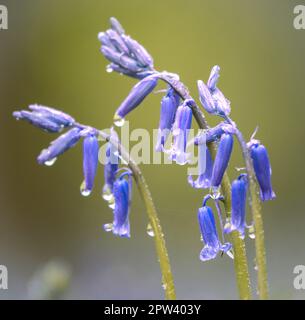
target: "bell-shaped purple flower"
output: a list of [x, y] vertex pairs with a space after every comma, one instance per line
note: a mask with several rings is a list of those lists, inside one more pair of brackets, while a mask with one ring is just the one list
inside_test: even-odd
[[214, 100], [209, 89], [203, 81], [199, 80], [198, 81], [197, 83], [198, 87], [199, 95], [199, 99], [203, 107], [207, 112], [211, 114], [215, 114], [217, 112]]
[[31, 124], [39, 128], [51, 133], [55, 133], [60, 132], [63, 128], [63, 126], [54, 121], [50, 120], [49, 118], [44, 115], [40, 113], [32, 112], [23, 110], [21, 111], [17, 111], [13, 113], [13, 116], [18, 120], [20, 119], [28, 121]]
[[123, 125], [125, 116], [139, 105], [146, 97], [148, 95], [153, 91], [157, 84], [158, 80], [158, 75], [153, 75], [145, 78], [135, 85], [127, 97], [122, 103], [119, 108], [118, 108], [114, 117], [115, 124], [118, 126], [122, 126]]
[[125, 33], [125, 31], [121, 24], [120, 23], [115, 17], [111, 17], [110, 20], [111, 28], [119, 34], [121, 35]]
[[43, 150], [38, 157], [37, 160], [39, 164], [43, 164], [50, 165], [54, 163], [57, 157], [76, 145], [79, 140], [81, 136], [81, 132], [82, 130], [78, 128], [72, 128], [64, 134], [52, 142], [48, 148]]
[[83, 166], [84, 182], [81, 187], [81, 192], [83, 196], [89, 196], [93, 188], [98, 164], [98, 157], [99, 147], [98, 140], [95, 133], [90, 133], [84, 137], [83, 144]]
[[109, 142], [107, 146], [106, 152], [106, 156], [104, 170], [104, 177], [105, 183], [103, 189], [103, 198], [111, 204], [113, 201], [113, 187], [119, 165], [119, 159], [118, 152], [114, 145], [113, 144]]
[[216, 227], [215, 221], [212, 210], [210, 207], [204, 205], [204, 206], [199, 209], [198, 214], [199, 225], [203, 240], [205, 244], [204, 248], [200, 251], [200, 260], [205, 261], [210, 260], [216, 258], [219, 251], [226, 252], [230, 250], [232, 246], [230, 243], [221, 244], [218, 235]]
[[211, 71], [211, 73], [207, 85], [205, 85], [203, 81], [199, 80], [198, 83], [198, 87], [200, 99], [201, 104], [208, 113], [217, 115], [222, 116], [227, 116], [230, 114], [231, 110], [230, 106], [230, 102], [217, 87], [217, 84], [219, 77], [220, 66], [214, 66]]
[[218, 147], [217, 153], [214, 162], [212, 175], [211, 182], [211, 186], [216, 188], [220, 186], [225, 171], [228, 165], [231, 155], [233, 147], [233, 138], [231, 134], [224, 133], [221, 137], [219, 142]]
[[162, 98], [161, 102], [161, 106], [160, 119], [158, 133], [156, 148], [155, 148], [157, 152], [160, 152], [164, 150], [164, 146], [167, 138], [172, 128], [175, 118], [175, 116], [180, 100], [179, 96], [171, 87], [168, 91], [166, 96]]
[[106, 58], [110, 61], [132, 72], [136, 73], [141, 70], [136, 61], [125, 55], [122, 55], [121, 53], [110, 47], [102, 46], [101, 51]]
[[33, 111], [34, 113], [46, 118], [51, 121], [56, 123], [61, 126], [67, 127], [71, 126], [75, 123], [75, 119], [69, 115], [63, 112], [56, 109], [40, 105], [34, 104], [29, 106], [29, 109]]
[[248, 186], [246, 174], [242, 174], [237, 179], [233, 181], [231, 188], [232, 202], [231, 222], [226, 226], [224, 230], [225, 233], [229, 233], [236, 230], [240, 233], [241, 238], [244, 238], [245, 232], [245, 228], [247, 228], [245, 216], [246, 216], [246, 208], [247, 190]]
[[200, 144], [198, 147], [198, 176], [197, 180], [194, 181], [192, 176], [188, 176], [188, 181], [190, 185], [194, 188], [209, 188], [211, 185], [211, 179], [213, 167], [213, 163], [211, 155], [209, 151], [209, 150], [205, 144]]
[[271, 167], [267, 150], [265, 147], [256, 140], [252, 140], [248, 145], [250, 149], [250, 152], [256, 177], [260, 187], [260, 194], [262, 201], [266, 201], [274, 199], [276, 196], [272, 188], [271, 177]]
[[215, 65], [212, 69], [210, 75], [210, 76], [208, 80], [207, 85], [210, 91], [213, 92], [216, 88], [217, 84], [220, 74], [219, 75], [220, 69], [221, 68], [217, 65]]
[[225, 98], [224, 94], [217, 88], [216, 87], [212, 93], [212, 96], [214, 101], [215, 107], [219, 115], [229, 115], [231, 111], [230, 102], [229, 100]]
[[[112, 233], [121, 237], [125, 237], [130, 238], [130, 230], [129, 215], [131, 200], [131, 187], [132, 181], [130, 172], [125, 172], [120, 175], [114, 183], [113, 190], [115, 204], [113, 214], [114, 212], [114, 219], [110, 229], [108, 224], [104, 226], [106, 231], [112, 231]], [[127, 179], [123, 178], [127, 175]]]
[[182, 105], [178, 107], [176, 114], [175, 120], [172, 133], [174, 142], [172, 147], [169, 151], [170, 155], [170, 159], [174, 161], [178, 164], [183, 165], [188, 162], [188, 156], [186, 152], [187, 141], [190, 128], [191, 130], [192, 116], [192, 111], [189, 105], [193, 103], [193, 100], [185, 100]]
[[153, 59], [146, 49], [135, 40], [133, 39], [129, 36], [122, 35], [122, 37], [125, 42], [131, 53], [135, 58], [140, 66], [145, 68], [149, 68], [152, 69], [153, 67]]

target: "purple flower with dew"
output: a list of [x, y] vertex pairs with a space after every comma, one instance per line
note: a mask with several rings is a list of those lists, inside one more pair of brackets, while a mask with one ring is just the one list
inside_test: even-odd
[[107, 68], [108, 73], [109, 72], [115, 71], [134, 78], [143, 79], [145, 74], [154, 72], [153, 64], [153, 60], [151, 56], [143, 46], [129, 36], [125, 35], [125, 31], [117, 19], [111, 18], [110, 20], [111, 28], [105, 32], [101, 32], [98, 34], [98, 38], [102, 45], [101, 50], [102, 54], [110, 61], [112, 62]]
[[252, 139], [248, 144], [248, 146], [253, 163], [253, 165], [257, 180], [260, 187], [260, 196], [263, 201], [273, 200], [276, 196], [272, 188], [271, 177], [271, 172], [272, 174], [270, 162], [267, 150], [258, 140]]
[[69, 115], [63, 112], [56, 109], [40, 105], [34, 104], [29, 106], [29, 109], [35, 113], [36, 114], [46, 118], [51, 121], [56, 123], [61, 126], [67, 127], [71, 126], [75, 123], [75, 119]]
[[186, 99], [181, 106], [179, 106], [177, 110], [172, 132], [173, 136], [173, 145], [171, 149], [167, 151], [170, 155], [170, 159], [174, 161], [178, 164], [183, 165], [188, 162], [188, 155], [186, 152], [187, 141], [190, 128], [191, 130], [192, 116], [192, 111], [190, 107], [194, 100]]
[[98, 163], [98, 159], [99, 145], [97, 137], [95, 132], [90, 132], [84, 137], [83, 144], [83, 165], [84, 181], [81, 186], [81, 194], [84, 196], [89, 196], [91, 193], [94, 185], [94, 181], [96, 174]]
[[205, 144], [200, 144], [198, 147], [198, 176], [197, 180], [194, 181], [192, 176], [188, 176], [188, 181], [190, 185], [194, 188], [209, 188], [211, 185], [211, 179], [213, 167], [213, 163], [211, 155], [209, 151], [209, 150]]
[[39, 164], [51, 165], [55, 162], [57, 157], [76, 145], [79, 140], [81, 136], [81, 131], [83, 131], [79, 128], [72, 128], [64, 134], [59, 137], [55, 140], [51, 142], [50, 146], [46, 149], [43, 150], [38, 157], [37, 160]]
[[217, 188], [220, 186], [225, 171], [228, 165], [231, 155], [233, 147], [233, 138], [231, 134], [224, 133], [221, 137], [219, 142], [218, 147], [217, 153], [214, 162], [212, 175], [211, 182], [211, 186]]
[[224, 232], [229, 233], [236, 230], [240, 233], [240, 237], [244, 239], [245, 232], [245, 228], [247, 228], [246, 219], [245, 220], [246, 214], [246, 210], [247, 188], [248, 188], [247, 175], [242, 173], [237, 179], [233, 181], [231, 189], [232, 201], [231, 223], [225, 226]]
[[220, 73], [220, 67], [217, 65], [215, 65], [212, 69], [210, 75], [209, 80], [208, 78], [207, 86], [212, 93], [216, 88], [218, 81], [218, 80], [220, 76], [219, 71]]
[[114, 123], [118, 126], [122, 126], [124, 123], [124, 119], [126, 115], [134, 109], [153, 91], [156, 86], [158, 82], [158, 74], [154, 74], [156, 75], [149, 76], [145, 78], [139, 82], [134, 86], [129, 94], [126, 99], [125, 99], [117, 110], [114, 117]]
[[[115, 203], [113, 212], [114, 216], [113, 224], [106, 224], [104, 227], [105, 231], [112, 231], [114, 235], [130, 238], [130, 231], [129, 214], [131, 201], [132, 181], [131, 171], [126, 171], [121, 174], [114, 182], [113, 191]], [[124, 178], [127, 177], [127, 179]]]
[[117, 64], [112, 63], [108, 65], [107, 70], [109, 72], [115, 71], [116, 72], [120, 74], [121, 74], [141, 80], [153, 74], [154, 74], [154, 72], [149, 70], [135, 73], [122, 67], [117, 65]]
[[164, 146], [168, 136], [171, 130], [175, 120], [175, 115], [180, 102], [180, 99], [177, 93], [171, 88], [169, 88], [167, 92], [166, 96], [163, 97], [161, 101], [161, 105], [160, 120], [158, 132], [157, 143], [155, 149], [158, 153], [164, 150]]
[[17, 111], [13, 113], [13, 116], [18, 120], [20, 119], [25, 120], [36, 127], [42, 129], [47, 132], [52, 133], [57, 133], [63, 130], [63, 126], [51, 120], [43, 114], [39, 113], [22, 110], [23, 111]]
[[[105, 183], [103, 189], [103, 198], [112, 206], [114, 202], [113, 191], [113, 187], [116, 176], [119, 166], [119, 158], [118, 151], [115, 146], [111, 143], [109, 142], [107, 146], [106, 152], [106, 156], [104, 170], [104, 175]], [[117, 139], [117, 135], [114, 130], [111, 135], [116, 137]]]
[[200, 229], [205, 246], [200, 253], [200, 261], [207, 261], [216, 258], [219, 251], [227, 253], [231, 249], [232, 245], [230, 243], [226, 243], [222, 244], [219, 239], [217, 231], [214, 217], [212, 209], [206, 205], [206, 200], [207, 202], [208, 197], [206, 197], [203, 203], [203, 207], [200, 208], [198, 212], [198, 218]]

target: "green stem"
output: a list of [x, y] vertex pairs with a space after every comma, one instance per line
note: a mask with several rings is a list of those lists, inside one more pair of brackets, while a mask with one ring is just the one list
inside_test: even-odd
[[226, 119], [236, 130], [235, 134], [240, 144], [245, 162], [247, 174], [248, 175], [250, 199], [250, 205], [252, 212], [255, 230], [255, 239], [256, 257], [256, 261], [258, 277], [258, 290], [259, 298], [263, 300], [268, 299], [268, 281], [267, 276], [266, 257], [264, 239], [264, 232], [262, 214], [261, 201], [259, 195], [259, 191], [255, 176], [252, 162], [248, 148], [242, 134], [238, 129], [233, 121], [228, 117]]
[[165, 291], [165, 298], [168, 300], [175, 300], [176, 298], [174, 282], [172, 273], [168, 254], [165, 241], [160, 222], [150, 191], [143, 175], [139, 167], [130, 156], [129, 154], [123, 147], [116, 139], [112, 139], [109, 135], [101, 131], [100, 134], [103, 138], [111, 142], [119, 151], [123, 159], [127, 162], [129, 167], [132, 172], [141, 196], [144, 202], [148, 216], [154, 235], [155, 244], [158, 260], [160, 266], [162, 277], [162, 285]]
[[[247, 259], [245, 245], [244, 240], [240, 238], [238, 232], [234, 231], [231, 236], [231, 240], [233, 245], [234, 255], [234, 265], [237, 284], [240, 299], [247, 300], [252, 299], [250, 280]], [[160, 78], [169, 84], [175, 89], [182, 99], [190, 99], [194, 100], [191, 96], [187, 88], [178, 78], [174, 77], [170, 74], [164, 72], [160, 74]], [[231, 209], [231, 187], [230, 180], [227, 173], [225, 173], [223, 179], [221, 187], [224, 198], [224, 203], [227, 217], [230, 217]], [[195, 102], [192, 105], [192, 109], [193, 115], [200, 129], [207, 129], [209, 128], [206, 120], [203, 114]], [[207, 144], [213, 158], [215, 158], [217, 147], [215, 142]]]

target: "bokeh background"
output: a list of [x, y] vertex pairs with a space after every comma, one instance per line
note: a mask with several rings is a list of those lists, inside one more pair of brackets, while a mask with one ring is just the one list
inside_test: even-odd
[[[28, 299], [28, 282], [36, 272], [49, 261], [60, 259], [68, 263], [72, 271], [71, 283], [63, 297], [67, 299], [163, 299], [159, 269], [155, 254], [153, 240], [146, 235], [147, 218], [137, 191], [134, 192], [131, 217], [132, 236], [130, 240], [116, 238], [102, 230], [102, 225], [111, 221], [111, 213], [100, 196], [103, 180], [103, 168], [100, 166], [95, 190], [90, 198], [81, 197], [79, 191], [82, 174], [81, 145], [70, 151], [51, 168], [40, 166], [34, 161], [41, 149], [48, 145], [52, 137], [24, 123], [17, 123], [11, 116], [12, 112], [35, 102], [59, 108], [73, 115], [80, 121], [101, 128], [109, 128], [114, 111], [132, 87], [134, 80], [105, 72], [106, 61], [99, 51], [98, 32], [107, 29], [109, 16], [115, 16], [121, 21], [128, 33], [144, 45], [154, 57], [156, 68], [178, 73], [197, 98], [196, 79], [206, 80], [213, 65], [218, 63], [222, 68], [220, 86], [232, 103], [232, 115], [247, 138], [259, 124], [258, 136], [268, 148], [272, 163], [274, 188], [277, 194], [277, 200], [263, 205], [271, 298], [276, 299], [305, 299], [305, 291], [293, 289], [294, 265], [305, 264], [304, 166], [305, 74], [305, 30], [295, 30], [293, 26], [293, 8], [304, 1], [282, 0], [257, 1], [229, 0], [168, 0], [164, 1], [120, 0], [51, 0], [0, 0], [9, 9], [9, 30], [0, 32], [0, 77], [1, 107], [0, 128], [1, 132], [0, 183], [0, 264], [7, 265], [9, 272], [9, 290], [0, 290], [0, 299]], [[165, 233], [179, 299], [237, 299], [237, 294], [232, 261], [227, 256], [208, 263], [201, 263], [198, 258], [201, 245], [196, 215], [202, 199], [202, 191], [190, 188], [186, 180], [186, 167], [163, 165], [143, 165], [142, 169], [150, 186]], [[151, 95], [130, 117], [131, 128], [157, 128], [161, 95]], [[253, 241], [247, 240], [249, 263], [254, 286], [255, 280]], [[243, 166], [236, 143], [230, 176], [237, 176], [234, 167]]]

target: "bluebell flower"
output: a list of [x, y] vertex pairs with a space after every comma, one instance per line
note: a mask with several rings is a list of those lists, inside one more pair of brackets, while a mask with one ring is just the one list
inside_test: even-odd
[[119, 165], [119, 157], [118, 152], [117, 150], [113, 144], [109, 142], [107, 146], [106, 152], [106, 156], [104, 168], [104, 177], [105, 183], [103, 189], [103, 198], [111, 204], [113, 203], [113, 187]]
[[33, 112], [22, 110], [23, 111], [18, 111], [13, 113], [13, 116], [18, 120], [20, 119], [28, 121], [28, 122], [37, 127], [51, 133], [56, 133], [62, 131], [63, 127], [63, 126], [54, 121], [50, 120], [49, 118], [44, 115], [40, 113]]
[[[131, 200], [131, 186], [132, 184], [131, 173], [128, 171], [121, 174], [114, 182], [113, 191], [115, 203], [114, 210], [113, 209], [114, 218], [113, 222], [109, 228], [109, 224], [105, 225], [104, 227], [106, 231], [112, 231], [114, 235], [117, 235], [121, 237], [126, 237], [130, 238], [130, 230], [129, 215]], [[124, 177], [127, 176], [127, 179]]]
[[207, 85], [205, 85], [203, 81], [199, 80], [198, 82], [198, 86], [200, 101], [203, 107], [208, 113], [216, 115], [224, 116], [228, 116], [231, 112], [230, 101], [226, 99], [224, 95], [217, 87], [217, 84], [219, 77], [220, 66], [214, 66], [211, 71], [211, 73]]
[[89, 196], [93, 188], [98, 164], [98, 157], [99, 147], [98, 140], [96, 136], [95, 131], [87, 134], [84, 138], [83, 143], [83, 166], [84, 182], [81, 188], [81, 192], [83, 196]]
[[123, 35], [122, 37], [129, 49], [131, 53], [136, 59], [141, 67], [152, 69], [153, 67], [153, 59], [146, 49], [135, 40], [128, 36]]
[[225, 227], [224, 232], [229, 233], [236, 230], [240, 233], [241, 238], [244, 238], [245, 232], [245, 228], [247, 228], [246, 221], [245, 216], [246, 218], [246, 208], [247, 190], [248, 186], [247, 179], [247, 174], [241, 174], [238, 179], [234, 180], [231, 187], [232, 205], [231, 218], [231, 222]]
[[120, 54], [124, 54], [127, 56], [129, 56], [130, 51], [124, 40], [122, 38], [117, 32], [111, 29], [107, 31], [106, 32], [111, 42], [116, 49]]
[[260, 187], [260, 196], [263, 201], [273, 200], [276, 196], [272, 188], [271, 177], [271, 167], [267, 150], [261, 143], [257, 140], [252, 139], [248, 144], [248, 148], [249, 147], [254, 169], [256, 176], [258, 182]]
[[110, 20], [111, 28], [117, 32], [117, 33], [121, 35], [125, 33], [125, 31], [121, 24], [120, 23], [115, 17], [111, 17]]
[[213, 214], [212, 209], [204, 204], [198, 211], [198, 217], [200, 229], [205, 246], [200, 253], [200, 260], [205, 261], [210, 260], [216, 258], [217, 254], [221, 251], [226, 253], [231, 249], [232, 245], [229, 243], [221, 244], [219, 239]]
[[224, 133], [221, 137], [219, 142], [218, 147], [217, 153], [214, 162], [212, 176], [211, 181], [211, 185], [216, 188], [220, 186], [225, 171], [228, 165], [232, 151], [233, 145], [233, 138], [231, 134]]
[[122, 103], [115, 113], [114, 119], [116, 126], [120, 126], [124, 123], [124, 119], [126, 115], [138, 106], [146, 97], [148, 95], [153, 91], [156, 86], [158, 82], [158, 75], [153, 75], [145, 78], [135, 85], [127, 97]]
[[29, 109], [33, 111], [36, 114], [46, 118], [51, 121], [56, 123], [61, 126], [66, 127], [72, 126], [75, 122], [75, 119], [69, 115], [63, 112], [56, 109], [40, 105], [34, 104], [29, 106]]
[[164, 146], [167, 138], [172, 128], [175, 118], [175, 116], [180, 100], [179, 96], [171, 87], [167, 92], [166, 96], [162, 98], [161, 103], [160, 121], [159, 125], [157, 141], [155, 150], [159, 152], [164, 150]]
[[194, 181], [192, 176], [188, 176], [188, 181], [190, 185], [194, 188], [209, 188], [211, 185], [211, 179], [213, 167], [213, 163], [211, 155], [209, 151], [209, 150], [205, 144], [200, 144], [198, 147], [198, 176], [197, 180]]
[[212, 95], [217, 113], [221, 115], [229, 115], [231, 111], [230, 102], [229, 100], [225, 98], [224, 94], [217, 88], [216, 87], [212, 93]]
[[192, 116], [192, 111], [190, 107], [194, 100], [190, 100], [186, 99], [182, 105], [178, 107], [176, 114], [172, 132], [173, 136], [173, 145], [171, 149], [167, 151], [170, 155], [170, 159], [174, 161], [178, 164], [183, 165], [188, 162], [188, 156], [186, 152], [187, 141], [190, 128], [191, 130]]
[[153, 60], [151, 56], [143, 46], [129, 36], [125, 35], [125, 31], [117, 19], [111, 18], [110, 20], [111, 28], [105, 32], [101, 32], [98, 34], [98, 38], [102, 45], [101, 51], [108, 60], [112, 62], [107, 68], [108, 73], [109, 72], [115, 71], [128, 76], [139, 79], [143, 79], [145, 74], [146, 76], [154, 72], [153, 64]]
[[219, 71], [220, 73], [220, 67], [217, 65], [216, 65], [212, 68], [209, 79], [208, 80], [207, 85], [210, 91], [213, 92], [216, 88], [218, 80], [220, 76]]
[[211, 114], [215, 114], [217, 112], [214, 100], [209, 89], [203, 81], [199, 80], [198, 79], [197, 85], [198, 83], [199, 99], [203, 107], [207, 112]]
[[123, 55], [119, 52], [118, 52], [111, 48], [110, 47], [102, 46], [101, 51], [106, 58], [110, 61], [132, 72], [136, 73], [140, 71], [140, 69], [136, 61], [125, 55]]
[[141, 80], [153, 74], [154, 74], [154, 72], [149, 70], [141, 71], [136, 73], [126, 69], [116, 64], [112, 63], [107, 66], [107, 71], [110, 72], [114, 71], [120, 74], [122, 74], [136, 79]]
[[65, 152], [77, 144], [77, 143], [81, 137], [81, 132], [82, 130], [78, 128], [72, 128], [64, 134], [59, 137], [55, 140], [51, 142], [50, 146], [46, 149], [43, 150], [38, 157], [37, 160], [39, 164], [44, 164], [49, 165], [53, 164], [57, 157]]

